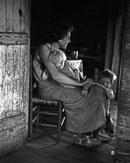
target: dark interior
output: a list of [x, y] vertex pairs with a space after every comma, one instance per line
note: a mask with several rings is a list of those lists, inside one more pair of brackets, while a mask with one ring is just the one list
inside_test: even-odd
[[79, 54], [79, 58], [83, 60], [84, 68], [84, 73], [89, 77], [94, 78], [95, 68], [97, 68], [100, 70], [104, 68], [105, 57], [106, 47], [107, 29], [108, 23], [108, 18], [111, 4], [116, 5], [110, 0], [96, 0], [98, 1], [90, 0], [83, 1], [65, 0], [49, 0], [45, 1], [41, 0], [37, 1], [33, 0], [31, 2], [31, 48], [35, 48], [46, 41], [48, 36], [48, 33], [52, 24], [53, 23], [60, 20], [64, 20], [69, 22], [74, 25], [74, 30], [72, 34], [71, 40], [72, 40], [67, 49], [71, 51], [74, 50], [78, 50]]

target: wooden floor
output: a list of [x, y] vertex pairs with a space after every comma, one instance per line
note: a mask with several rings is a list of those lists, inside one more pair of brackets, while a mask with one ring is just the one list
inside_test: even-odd
[[[114, 159], [110, 152], [114, 150], [115, 142], [115, 140], [110, 139], [105, 133], [101, 133], [100, 136], [102, 143], [101, 145], [97, 147], [89, 148], [82, 146], [78, 146], [73, 144], [73, 134], [65, 131], [62, 132], [62, 135], [60, 143], [56, 143], [56, 134], [52, 132], [52, 134], [50, 137], [46, 135], [43, 129], [41, 130], [40, 128], [39, 132], [34, 134], [32, 139], [29, 139], [22, 148], [18, 150], [0, 158], [0, 163], [113, 163]], [[118, 107], [113, 107], [112, 111], [112, 115], [115, 120], [116, 117], [116, 109], [114, 109]]]

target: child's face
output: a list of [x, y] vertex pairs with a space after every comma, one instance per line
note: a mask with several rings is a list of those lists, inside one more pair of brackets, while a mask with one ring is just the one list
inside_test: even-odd
[[100, 83], [107, 87], [107, 88], [111, 88], [112, 84], [111, 80], [108, 78], [102, 78], [100, 81]]
[[62, 61], [58, 63], [57, 64], [56, 66], [62, 69], [64, 66], [64, 61]]
[[62, 68], [64, 67], [65, 61], [60, 55], [59, 62], [56, 63], [56, 67], [63, 69]]

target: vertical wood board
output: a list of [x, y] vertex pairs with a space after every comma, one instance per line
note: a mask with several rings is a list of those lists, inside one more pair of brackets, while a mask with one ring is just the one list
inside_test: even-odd
[[30, 63], [29, 65], [30, 49], [30, 17], [29, 12], [30, 14], [29, 6], [30, 0], [0, 0], [0, 155], [4, 154], [7, 152], [12, 151], [21, 145], [22, 145], [24, 140], [27, 135], [28, 125], [28, 118], [29, 96], [29, 71]]
[[17, 115], [7, 118], [0, 120], [0, 157], [1, 155], [1, 154], [6, 153], [11, 150], [12, 152], [15, 148], [16, 151], [16, 148], [20, 147], [23, 143], [24, 139], [23, 135], [25, 131], [25, 125], [26, 127], [25, 121], [25, 117], [26, 117], [24, 113], [20, 113], [22, 114]]
[[13, 0], [6, 0], [6, 31], [8, 32], [12, 32], [13, 30], [14, 16], [13, 18], [14, 14], [14, 9], [13, 11], [14, 7], [14, 3]]
[[15, 12], [14, 17], [14, 32], [20, 32], [21, 26], [20, 13], [20, 0], [14, 0], [14, 5], [15, 3], [14, 8], [14, 14]]
[[[28, 19], [30, 11], [29, 9], [28, 11], [29, 7], [29, 3], [28, 1], [30, 0], [0, 0], [0, 32], [26, 32], [27, 27], [28, 26], [30, 22], [28, 22], [28, 20], [31, 21]], [[29, 32], [30, 28], [29, 30], [27, 32]]]
[[0, 112], [0, 119], [19, 113], [24, 111], [27, 110], [28, 105], [29, 81], [29, 55], [27, 51], [28, 49], [26, 45], [14, 45], [16, 46], [11, 45], [9, 46], [0, 46], [1, 65], [0, 68], [0, 84], [1, 82], [0, 86], [1, 104], [0, 102], [1, 107]]
[[21, 17], [20, 15], [21, 21], [21, 30], [19, 31], [24, 32], [26, 31], [27, 24], [26, 26], [27, 21], [26, 23], [26, 21], [27, 11], [28, 13], [27, 8], [27, 1], [25, 0], [21, 0], [21, 9], [20, 7], [21, 13]]
[[[130, 23], [127, 22], [130, 22], [129, 16], [130, 6], [130, 0], [129, 0], [125, 3], [124, 4], [126, 5], [124, 9], [125, 14], [125, 18], [123, 32], [123, 38], [121, 47], [122, 49], [121, 58], [120, 73], [120, 82], [118, 104], [117, 124], [116, 129], [117, 133], [116, 134], [116, 150], [115, 148], [116, 153], [115, 158], [116, 162], [120, 161], [126, 163], [130, 162], [130, 99], [130, 66], [129, 62], [130, 58], [130, 42], [129, 35]], [[123, 0], [121, 1], [124, 2]]]
[[6, 27], [6, 4], [5, 6], [6, 2], [5, 0], [0, 0], [0, 31], [3, 32], [5, 31]]

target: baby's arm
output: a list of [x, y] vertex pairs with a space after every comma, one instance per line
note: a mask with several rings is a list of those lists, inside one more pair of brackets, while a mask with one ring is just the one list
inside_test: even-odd
[[81, 80], [85, 80], [86, 79], [86, 75], [85, 77], [82, 72], [79, 71], [79, 75]]
[[80, 75], [78, 69], [74, 69], [73, 71], [74, 71], [76, 79], [79, 81], [80, 81]]

